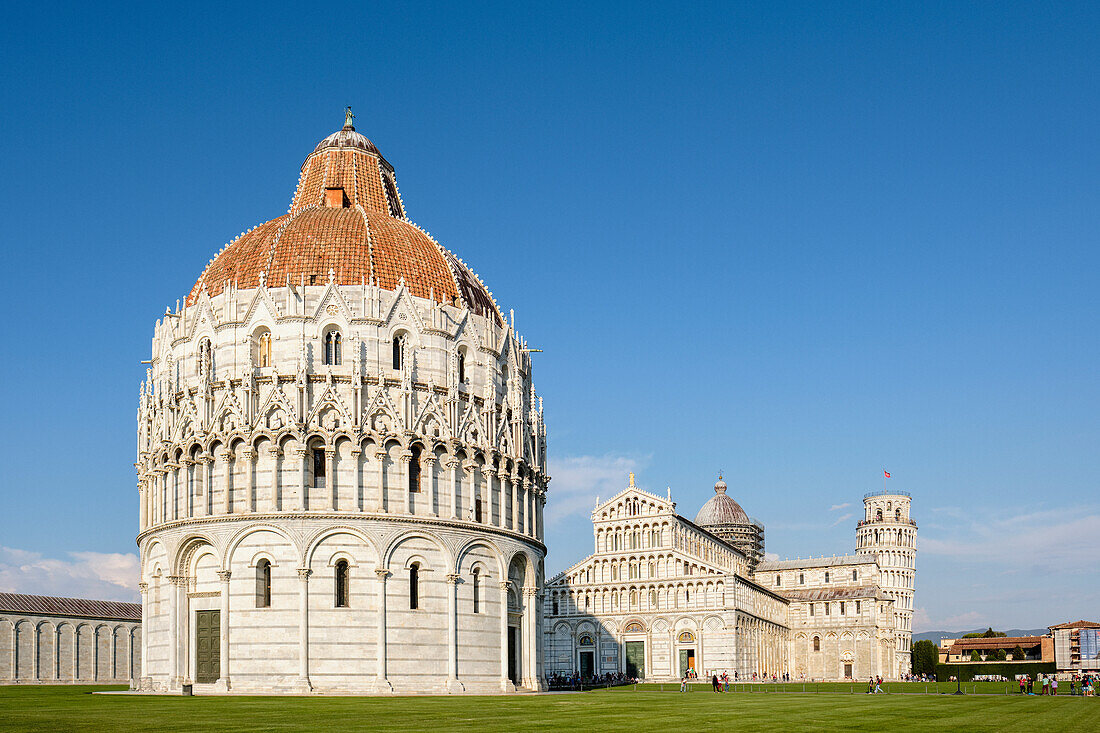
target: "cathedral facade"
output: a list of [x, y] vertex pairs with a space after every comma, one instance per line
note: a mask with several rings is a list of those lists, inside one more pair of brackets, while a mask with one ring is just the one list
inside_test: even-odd
[[543, 508], [547, 489], [545, 424], [532, 381], [530, 351], [484, 285], [468, 266], [407, 218], [393, 168], [369, 139], [356, 131], [349, 112], [344, 128], [323, 139], [304, 160], [288, 212], [241, 234], [211, 259], [184, 302], [155, 323], [148, 375], [139, 393], [137, 458], [142, 609], [141, 666], [144, 690], [178, 690], [187, 683], [215, 690], [257, 691], [439, 692], [537, 690], [543, 687], [540, 599], [543, 583]]
[[899, 491], [865, 496], [865, 518], [857, 524], [857, 554], [800, 560], [762, 560], [764, 525], [748, 516], [727, 493], [727, 484], [719, 478], [714, 495], [699, 511], [693, 523], [677, 513], [671, 495], [658, 497], [636, 487], [632, 474], [629, 487], [593, 510], [594, 553], [547, 582], [545, 664], [547, 674], [594, 676], [610, 673], [661, 681], [681, 678], [690, 671], [701, 676], [728, 673], [731, 679], [748, 680], [774, 676], [798, 680], [864, 679], [873, 675], [896, 679], [910, 673], [911, 616], [915, 571], [916, 524], [909, 518], [910, 496]]

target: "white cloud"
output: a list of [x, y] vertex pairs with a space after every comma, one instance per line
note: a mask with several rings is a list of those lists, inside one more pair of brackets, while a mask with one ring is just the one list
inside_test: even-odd
[[628, 474], [644, 464], [642, 460], [632, 457], [611, 454], [602, 456], [568, 456], [557, 459], [552, 459], [549, 472], [552, 478], [546, 509], [546, 522], [548, 526], [553, 526], [572, 516], [581, 516], [586, 518], [595, 504], [598, 495], [604, 501], [628, 486]]
[[849, 520], [855, 516], [853, 513], [847, 513], [839, 517], [829, 526], [834, 527], [844, 522]]
[[851, 506], [851, 502], [844, 502], [846, 503], [837, 504], [830, 506], [829, 512], [837, 511]]
[[0, 591], [109, 600], [138, 601], [137, 585], [139, 577], [137, 554], [128, 553], [68, 552], [68, 559], [49, 558], [40, 553], [0, 546]]
[[1063, 510], [1028, 513], [1000, 519], [984, 515], [948, 532], [949, 536], [925, 537], [919, 540], [918, 552], [1002, 565], [1004, 569], [1019, 569], [1021, 564], [1056, 567], [1062, 570], [1085, 570], [1093, 567], [1095, 557], [1100, 550], [1100, 514], [1089, 514], [1080, 508], [1067, 508]]

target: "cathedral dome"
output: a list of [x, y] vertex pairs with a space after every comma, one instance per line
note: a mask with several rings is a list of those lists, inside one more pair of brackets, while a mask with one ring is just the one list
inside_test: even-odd
[[726, 494], [727, 485], [720, 476], [714, 488], [716, 495], [706, 502], [695, 517], [695, 524], [704, 527], [711, 525], [732, 524], [750, 524], [751, 520], [738, 503]]
[[332, 278], [339, 286], [373, 283], [386, 290], [396, 290], [402, 281], [412, 295], [464, 308], [503, 324], [503, 317], [485, 285], [462, 261], [408, 219], [396, 185], [395, 171], [369, 139], [354, 130], [349, 112], [345, 127], [320, 141], [304, 162], [288, 213], [256, 226], [227, 245], [208, 264], [187, 297], [187, 305], [193, 305], [204, 290], [213, 298], [229, 284], [242, 289], [257, 288], [263, 280], [269, 287], [325, 284]]

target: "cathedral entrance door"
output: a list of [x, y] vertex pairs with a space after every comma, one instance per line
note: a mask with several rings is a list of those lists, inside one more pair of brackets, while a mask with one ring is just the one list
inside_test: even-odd
[[851, 679], [853, 675], [852, 676], [853, 670], [853, 665], [850, 663], [844, 663], [844, 674], [845, 678]]
[[626, 672], [627, 676], [642, 679], [645, 677], [645, 664], [644, 641], [627, 641], [625, 644], [625, 650]]
[[582, 651], [580, 654], [580, 673], [583, 679], [593, 676], [594, 668], [594, 652], [590, 651]]
[[214, 610], [196, 611], [195, 623], [196, 645], [196, 683], [215, 683], [220, 675], [220, 611]]
[[682, 649], [679, 651], [680, 665], [680, 677], [682, 678], [687, 675], [689, 669], [690, 670], [695, 671], [695, 654], [694, 649]]

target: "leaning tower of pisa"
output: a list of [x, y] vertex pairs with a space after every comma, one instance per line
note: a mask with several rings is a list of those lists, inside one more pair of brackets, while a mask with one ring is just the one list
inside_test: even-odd
[[910, 517], [911, 494], [899, 491], [883, 491], [865, 494], [865, 518], [857, 524], [857, 555], [872, 555], [880, 567], [880, 585], [885, 594], [894, 598], [896, 639], [896, 673], [900, 676], [911, 672], [910, 646], [911, 648], [913, 603], [915, 584], [916, 524]]

